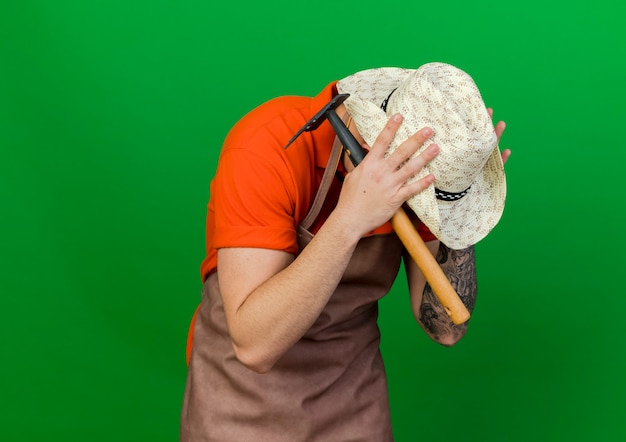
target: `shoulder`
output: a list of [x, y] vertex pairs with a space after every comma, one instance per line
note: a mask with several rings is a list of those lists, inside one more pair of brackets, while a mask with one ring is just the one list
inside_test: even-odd
[[[277, 150], [282, 153], [291, 139], [309, 120], [320, 109], [331, 99], [336, 90], [336, 82], [331, 82], [314, 97], [289, 95], [274, 98], [258, 106], [246, 114], [235, 124], [226, 137], [223, 149], [236, 148], [248, 148], [257, 151]], [[310, 136], [300, 136], [298, 142], [305, 145], [305, 150], [310, 150], [315, 142], [312, 138], [318, 138], [324, 131], [319, 129], [314, 132], [306, 133]], [[290, 153], [298, 149], [289, 148]]]
[[291, 200], [296, 199], [298, 183], [295, 177], [293, 151], [285, 151], [285, 146], [293, 135], [306, 121], [305, 111], [309, 105], [310, 98], [285, 96], [273, 99], [255, 108], [240, 119], [229, 132], [222, 147], [216, 178], [225, 177], [243, 182], [253, 177], [262, 181], [267, 188], [276, 188], [271, 192], [277, 192], [279, 188], [283, 188], [281, 192], [286, 192]]
[[[289, 96], [278, 97], [262, 104], [249, 112], [238, 121], [226, 137], [218, 165], [216, 180], [226, 183], [222, 189], [232, 189], [235, 184], [240, 187], [247, 183], [253, 187], [263, 183], [265, 190], [270, 197], [265, 198], [275, 203], [280, 203], [283, 209], [289, 209], [298, 220], [306, 211], [314, 195], [319, 179], [319, 168], [326, 165], [334, 134], [328, 124], [312, 132], [304, 132], [295, 142], [285, 149], [290, 140], [331, 97], [333, 85], [332, 83], [315, 97]], [[256, 188], [245, 190], [248, 195], [262, 191]]]
[[271, 100], [262, 104], [246, 114], [236, 123], [227, 135], [224, 145], [224, 149], [246, 147], [257, 150], [262, 149], [283, 149], [295, 132], [306, 122], [311, 99], [306, 97], [290, 96], [283, 96]]

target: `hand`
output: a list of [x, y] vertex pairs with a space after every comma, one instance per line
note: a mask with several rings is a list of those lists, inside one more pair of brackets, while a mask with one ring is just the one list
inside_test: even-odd
[[427, 188], [436, 178], [431, 174], [411, 183], [406, 182], [415, 175], [439, 153], [439, 147], [433, 143], [419, 155], [414, 158], [410, 158], [433, 134], [432, 128], [424, 128], [414, 134], [396, 148], [392, 154], [385, 158], [385, 154], [398, 129], [402, 123], [402, 116], [396, 113], [388, 122], [371, 147], [364, 145], [369, 152], [359, 166], [349, 173], [346, 177], [335, 212], [350, 224], [352, 229], [361, 236], [387, 222], [408, 199]]
[[[495, 130], [497, 138], [498, 144], [500, 141], [500, 139], [506, 127], [506, 123], [503, 121], [499, 121], [495, 126]], [[505, 164], [510, 156], [511, 152], [511, 149], [505, 149], [501, 152], [503, 164]], [[488, 108], [487, 110], [489, 114], [490, 118], [493, 118], [493, 108]]]

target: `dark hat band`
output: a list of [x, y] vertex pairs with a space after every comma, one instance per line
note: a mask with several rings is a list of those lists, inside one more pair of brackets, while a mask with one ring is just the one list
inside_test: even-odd
[[390, 93], [383, 101], [380, 107], [386, 112], [387, 108], [388, 102], [393, 93], [395, 92], [397, 88], [394, 88]]
[[471, 186], [461, 192], [449, 192], [445, 191], [435, 188], [435, 195], [438, 200], [447, 201], [456, 201], [460, 199], [466, 195], [470, 191]]

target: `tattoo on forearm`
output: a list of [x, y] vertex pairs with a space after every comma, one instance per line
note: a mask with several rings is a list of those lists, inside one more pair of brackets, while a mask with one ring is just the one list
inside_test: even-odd
[[[464, 304], [471, 313], [475, 304], [477, 289], [475, 254], [474, 247], [458, 250], [449, 249], [446, 245], [441, 244], [436, 258], [444, 272], [450, 280], [452, 286], [456, 291]], [[447, 314], [428, 283], [424, 289], [420, 311], [420, 319], [422, 323], [435, 339], [446, 334], [451, 334], [458, 337], [464, 334], [467, 324], [455, 325]]]

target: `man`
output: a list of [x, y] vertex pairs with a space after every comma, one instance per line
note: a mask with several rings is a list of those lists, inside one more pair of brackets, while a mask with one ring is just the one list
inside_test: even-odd
[[[488, 233], [501, 216], [504, 200], [504, 175], [497, 143], [504, 129], [504, 122], [494, 126], [477, 90], [468, 75], [449, 65], [433, 63], [414, 70], [392, 68], [364, 71], [328, 86], [315, 98], [281, 97], [259, 106], [238, 122], [226, 139], [211, 189], [207, 220], [207, 256], [202, 265], [203, 296], [191, 331], [189, 369], [181, 422], [181, 441], [303, 441], [392, 440], [385, 375], [379, 345], [377, 301], [389, 291], [404, 258], [414, 316], [435, 341], [451, 346], [463, 336], [468, 325], [454, 326], [390, 226], [389, 220], [405, 202], [417, 215], [414, 223], [469, 310], [473, 308], [476, 291], [473, 244]], [[362, 163], [352, 168], [327, 121], [313, 132], [305, 132], [285, 149], [294, 134], [339, 91], [352, 94], [336, 111], [354, 135], [369, 151]], [[454, 110], [468, 99], [474, 114]], [[427, 126], [429, 115], [445, 116]]]

